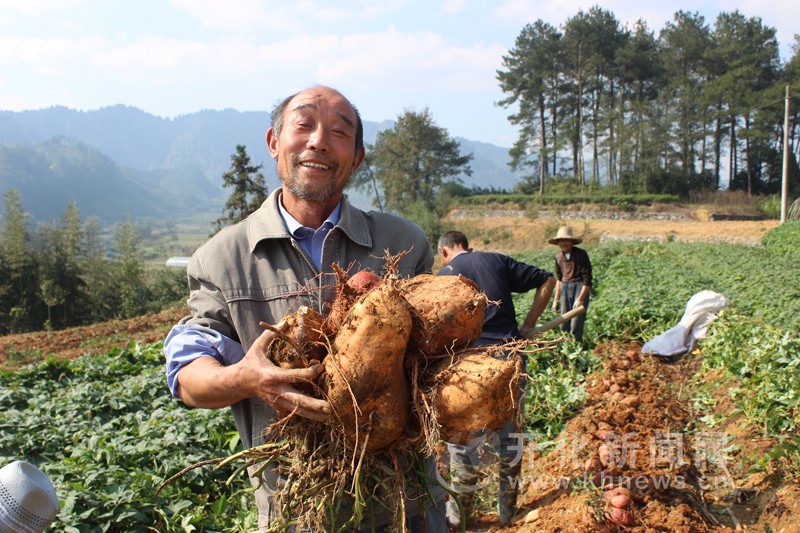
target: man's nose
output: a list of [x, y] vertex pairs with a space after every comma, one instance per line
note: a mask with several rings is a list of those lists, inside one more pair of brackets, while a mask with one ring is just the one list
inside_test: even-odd
[[308, 144], [309, 149], [312, 149], [318, 151], [328, 151], [328, 144], [329, 132], [324, 126], [318, 126], [311, 133], [309, 137]]

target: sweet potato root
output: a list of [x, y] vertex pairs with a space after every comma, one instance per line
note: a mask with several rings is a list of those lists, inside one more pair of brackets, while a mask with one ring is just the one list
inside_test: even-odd
[[408, 305], [393, 282], [384, 282], [380, 287], [369, 292], [350, 309], [333, 343], [333, 351], [325, 361], [327, 396], [336, 418], [341, 422], [348, 440], [360, 448], [365, 441], [367, 453], [388, 447], [402, 435], [410, 416], [410, 387], [403, 369], [403, 360], [411, 330], [412, 322]]
[[519, 393], [519, 382], [521, 371], [521, 359], [515, 356], [507, 360], [498, 359], [479, 349], [471, 349], [455, 356], [453, 362], [447, 361], [441, 363], [433, 380], [433, 385], [428, 393], [439, 427], [439, 437], [446, 441], [459, 444], [464, 444], [477, 433], [483, 430], [497, 430], [508, 420], [514, 416]]
[[469, 347], [480, 336], [482, 329], [487, 298], [472, 281], [462, 276], [436, 276], [424, 274], [400, 282], [402, 293], [411, 306], [414, 319], [414, 328], [409, 344], [409, 350], [419, 352], [426, 356], [432, 356]]
[[347, 313], [357, 300], [363, 295], [380, 285], [381, 279], [374, 273], [370, 271], [358, 271], [345, 280], [347, 273], [335, 266], [334, 267], [339, 278], [337, 286], [337, 295], [331, 305], [330, 310], [324, 322], [324, 331], [330, 338], [334, 337], [341, 327]]
[[323, 318], [318, 312], [304, 305], [297, 311], [286, 316], [272, 328], [281, 335], [269, 348], [268, 354], [273, 363], [280, 367], [289, 369], [304, 368], [311, 366], [310, 360], [322, 361], [327, 351], [325, 339], [322, 328]]

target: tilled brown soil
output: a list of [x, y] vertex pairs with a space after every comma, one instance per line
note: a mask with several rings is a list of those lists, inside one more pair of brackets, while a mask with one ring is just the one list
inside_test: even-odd
[[695, 219], [675, 221], [667, 220], [645, 220], [639, 221], [594, 219], [586, 220], [533, 219], [510, 216], [451, 218], [446, 221], [446, 230], [454, 229], [464, 232], [470, 240], [470, 244], [477, 249], [512, 253], [548, 247], [547, 240], [555, 235], [557, 228], [562, 224], [571, 226], [576, 236], [581, 236], [586, 244], [623, 240], [662, 242], [687, 242], [724, 243], [757, 246], [768, 232], [779, 225], [778, 220], [748, 221], [709, 221], [704, 215], [693, 212]]
[[0, 368], [14, 369], [26, 364], [40, 362], [52, 355], [57, 359], [69, 359], [88, 354], [104, 354], [116, 347], [125, 347], [132, 343], [147, 344], [163, 340], [173, 325], [189, 313], [185, 306], [180, 306], [155, 314], [149, 314], [125, 320], [114, 320], [86, 326], [54, 331], [46, 331], [12, 335], [0, 336]]
[[[762, 455], [777, 443], [760, 437], [757, 428], [748, 427], [725, 403], [726, 390], [720, 389], [717, 414], [727, 416], [727, 427], [709, 429], [700, 422], [689, 403], [687, 389], [703, 355], [699, 350], [672, 364], [639, 352], [639, 346], [612, 342], [598, 347], [596, 353], [604, 359], [600, 369], [587, 377], [589, 397], [546, 454], [531, 452], [524, 457], [519, 509], [512, 524], [501, 528], [493, 511], [474, 512], [466, 531], [578, 532], [615, 531], [643, 532], [719, 533], [745, 530], [759, 532], [800, 532], [800, 488], [797, 482], [783, 478], [779, 464], [770, 464], [765, 472], [749, 472], [747, 458]], [[625, 488], [631, 499], [620, 514], [610, 502], [610, 489]], [[725, 449], [731, 438], [736, 447]]]

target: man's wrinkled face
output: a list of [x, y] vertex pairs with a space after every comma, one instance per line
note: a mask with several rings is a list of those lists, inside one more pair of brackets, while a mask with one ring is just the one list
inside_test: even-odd
[[285, 110], [281, 130], [277, 136], [271, 128], [267, 134], [267, 142], [271, 155], [277, 162], [277, 171], [286, 192], [303, 200], [322, 203], [338, 203], [349, 176], [357, 169], [364, 157], [363, 149], [356, 153], [355, 146], [357, 116], [349, 102], [337, 91], [324, 87], [316, 87], [300, 93], [290, 101]]

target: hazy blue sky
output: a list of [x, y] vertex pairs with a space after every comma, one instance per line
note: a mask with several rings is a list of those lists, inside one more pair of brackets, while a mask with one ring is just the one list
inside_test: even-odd
[[283, 96], [319, 82], [339, 89], [355, 103], [365, 120], [380, 121], [395, 118], [405, 110], [430, 109], [436, 123], [453, 135], [510, 147], [517, 134], [507, 121], [508, 111], [493, 105], [502, 98], [494, 75], [524, 25], [540, 19], [559, 27], [569, 18], [596, 4], [612, 12], [624, 25], [643, 18], [657, 34], [679, 9], [701, 13], [711, 27], [720, 11], [740, 10], [747, 17], [761, 17], [765, 25], [776, 28], [783, 61], [788, 59], [795, 33], [800, 33], [800, 0], [728, 0], [677, 2], [673, 0], [587, 2], [576, 0], [449, 0], [443, 1], [391, 0], [368, 1], [257, 0], [0, 0], [0, 110], [40, 109], [58, 104], [83, 111], [121, 103], [161, 116], [171, 117], [204, 109], [268, 110]]

